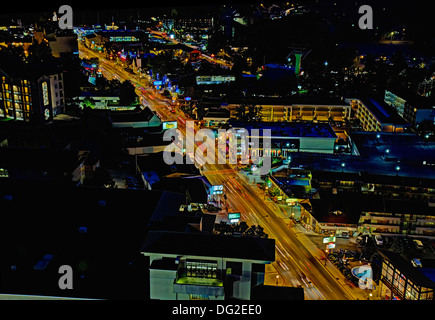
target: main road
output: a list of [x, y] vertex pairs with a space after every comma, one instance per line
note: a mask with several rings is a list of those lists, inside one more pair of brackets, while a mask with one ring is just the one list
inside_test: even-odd
[[244, 219], [249, 224], [260, 224], [268, 235], [276, 240], [276, 260], [274, 265], [280, 275], [284, 280], [286, 285], [303, 287], [306, 298], [312, 300], [324, 299], [329, 300], [344, 300], [353, 299], [352, 294], [347, 290], [346, 286], [339, 283], [335, 277], [331, 275], [318, 259], [308, 250], [304, 246], [292, 229], [282, 220], [279, 207], [274, 204], [264, 200], [264, 195], [255, 191], [240, 175], [227, 164], [213, 164], [205, 166], [204, 174], [212, 185], [224, 185], [228, 203], [235, 212], [241, 212]]
[[[279, 207], [272, 203], [265, 200], [263, 195], [252, 188], [233, 167], [228, 164], [204, 164], [203, 173], [212, 185], [224, 185], [228, 203], [234, 212], [242, 212], [242, 218], [249, 224], [260, 224], [268, 235], [276, 241], [276, 260], [273, 265], [287, 286], [300, 286], [304, 288], [305, 298], [311, 300], [348, 300], [354, 298], [345, 285], [340, 284], [337, 280], [310, 251], [306, 249], [293, 230], [282, 220]], [[171, 102], [160, 95], [152, 88], [147, 85], [147, 81], [129, 73], [114, 64], [116, 63], [103, 58], [98, 54], [80, 45], [79, 48], [81, 56], [90, 57], [98, 57], [103, 75], [109, 79], [130, 80], [135, 86], [143, 104], [147, 105], [156, 112], [163, 121], [178, 121], [180, 132], [186, 137], [185, 121], [189, 119], [184, 113], [173, 106]], [[173, 108], [175, 113], [169, 111]]]

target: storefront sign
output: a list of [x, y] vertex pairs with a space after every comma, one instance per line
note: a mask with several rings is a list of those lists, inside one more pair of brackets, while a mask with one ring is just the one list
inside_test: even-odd
[[324, 236], [323, 241], [324, 245], [326, 243], [334, 242], [336, 241], [336, 237], [335, 236], [333, 237], [325, 237]]

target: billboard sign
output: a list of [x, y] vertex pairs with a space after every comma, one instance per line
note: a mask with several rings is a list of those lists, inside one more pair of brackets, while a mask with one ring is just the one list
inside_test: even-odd
[[96, 85], [96, 77], [90, 76], [89, 75], [88, 82], [94, 85]]
[[336, 241], [336, 237], [335, 236], [333, 237], [325, 237], [323, 238], [323, 242], [324, 244], [327, 243], [335, 242]]
[[176, 129], [178, 124], [177, 121], [170, 121], [166, 122], [163, 122], [162, 124], [163, 130], [172, 129]]
[[161, 80], [157, 80], [153, 82], [154, 86], [161, 86], [162, 85], [162, 81]]
[[335, 243], [330, 243], [327, 245], [327, 249], [334, 249], [335, 247]]
[[241, 213], [228, 213], [228, 217], [230, 220], [235, 219], [240, 219], [241, 215]]
[[223, 194], [223, 185], [215, 185], [211, 187], [211, 193], [215, 195], [222, 194]]

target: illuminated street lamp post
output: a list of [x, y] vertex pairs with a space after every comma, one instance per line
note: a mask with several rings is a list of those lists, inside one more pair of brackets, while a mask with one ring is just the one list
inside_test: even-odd
[[341, 164], [342, 172], [344, 172], [345, 163], [343, 161]]
[[396, 166], [395, 168], [396, 172], [396, 176], [398, 176], [400, 170], [400, 166]]

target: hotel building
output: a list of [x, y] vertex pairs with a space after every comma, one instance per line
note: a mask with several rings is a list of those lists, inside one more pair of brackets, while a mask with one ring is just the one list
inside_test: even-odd
[[11, 75], [0, 69], [0, 119], [4, 118], [28, 122], [42, 122], [51, 121], [55, 115], [63, 112], [65, 104], [63, 80], [63, 74], [60, 72], [50, 72], [46, 74], [41, 73], [36, 75], [29, 71], [28, 75]]

